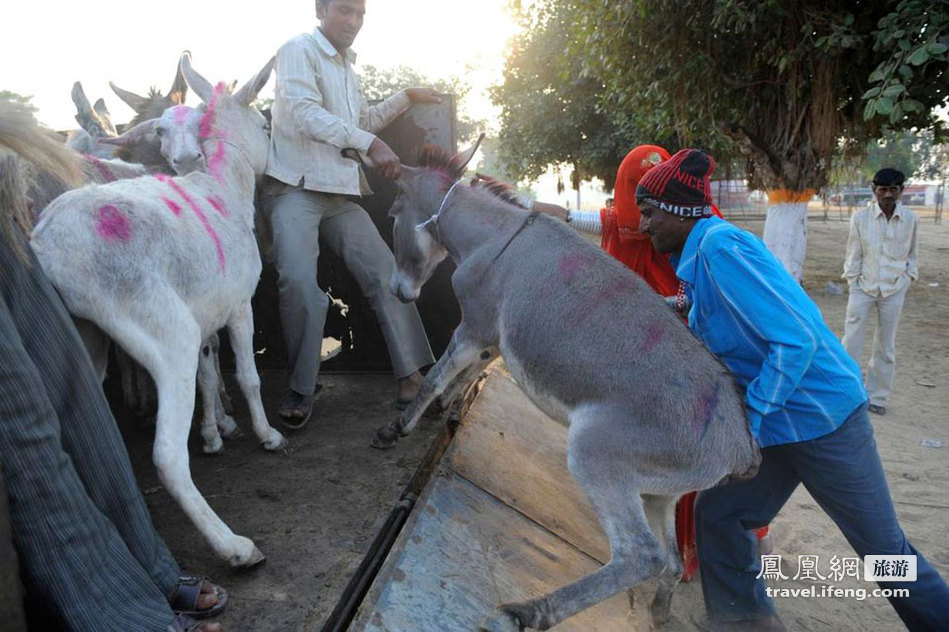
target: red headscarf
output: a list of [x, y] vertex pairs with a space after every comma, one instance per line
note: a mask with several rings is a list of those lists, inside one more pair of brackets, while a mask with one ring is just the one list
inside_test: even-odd
[[635, 200], [636, 187], [643, 176], [649, 169], [670, 158], [670, 154], [662, 147], [651, 145], [642, 145], [633, 149], [623, 160], [617, 172], [614, 195], [614, 209], [612, 213], [601, 211], [602, 229], [601, 247], [645, 279], [656, 292], [664, 296], [675, 295], [678, 289], [678, 281], [666, 256], [655, 251], [650, 243], [649, 236], [639, 233], [641, 214]]

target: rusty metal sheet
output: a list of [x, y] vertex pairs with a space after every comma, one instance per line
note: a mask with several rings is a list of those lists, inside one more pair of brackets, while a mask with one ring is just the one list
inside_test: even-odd
[[[517, 601], [549, 592], [598, 568], [598, 562], [458, 475], [443, 471], [429, 486], [420, 500], [350, 629], [378, 632], [473, 630], [480, 619], [502, 601]], [[556, 626], [557, 631], [608, 632], [638, 628], [625, 594], [620, 594]]]

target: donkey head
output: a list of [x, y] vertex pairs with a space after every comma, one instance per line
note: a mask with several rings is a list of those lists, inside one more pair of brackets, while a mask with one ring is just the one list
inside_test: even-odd
[[158, 89], [151, 88], [147, 96], [141, 96], [130, 91], [120, 88], [111, 82], [109, 84], [113, 91], [128, 105], [137, 113], [130, 123], [133, 126], [144, 121], [159, 117], [167, 109], [173, 106], [184, 104], [188, 87], [179, 66], [176, 73], [172, 86], [166, 95], [162, 95]]
[[224, 82], [214, 86], [192, 68], [189, 54], [185, 52], [180, 61], [180, 68], [190, 88], [200, 97], [204, 104], [198, 124], [200, 141], [212, 139], [220, 141], [217, 152], [207, 158], [208, 171], [216, 177], [223, 155], [222, 144], [230, 144], [245, 158], [258, 178], [264, 173], [269, 145], [269, 124], [265, 117], [251, 105], [258, 93], [268, 81], [276, 59], [272, 58], [253, 78], [234, 94]]
[[394, 221], [393, 234], [393, 247], [396, 264], [390, 283], [390, 291], [406, 303], [418, 299], [422, 286], [432, 275], [440, 262], [447, 256], [448, 252], [438, 228], [439, 215], [444, 212], [449, 203], [453, 185], [458, 182], [482, 140], [483, 134], [473, 147], [464, 152], [454, 155], [432, 146], [423, 147], [419, 160], [419, 167], [402, 166], [402, 176], [397, 182], [399, 192], [389, 212]]
[[200, 145], [199, 128], [202, 113], [194, 108], [179, 105], [168, 109], [158, 118], [149, 119], [130, 128], [114, 138], [100, 139], [100, 143], [120, 146], [124, 151], [120, 156], [131, 161], [166, 170], [168, 166], [178, 175], [185, 175], [193, 171], [207, 171], [207, 165], [204, 154]]

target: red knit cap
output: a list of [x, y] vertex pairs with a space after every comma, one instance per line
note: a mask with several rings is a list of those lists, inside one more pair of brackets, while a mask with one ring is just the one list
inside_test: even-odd
[[681, 217], [696, 218], [712, 216], [712, 202], [709, 179], [715, 168], [715, 161], [704, 152], [694, 149], [683, 149], [675, 154], [667, 161], [661, 163], [650, 170], [643, 176], [636, 190], [637, 205], [643, 202], [650, 203], [662, 210]]

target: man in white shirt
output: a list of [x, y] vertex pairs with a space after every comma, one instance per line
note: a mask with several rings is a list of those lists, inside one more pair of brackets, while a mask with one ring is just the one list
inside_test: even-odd
[[399, 178], [400, 161], [386, 143], [374, 135], [415, 103], [440, 103], [437, 93], [427, 88], [409, 88], [374, 106], [368, 106], [353, 67], [356, 55], [350, 48], [363, 23], [366, 0], [315, 0], [320, 26], [310, 34], [302, 34], [285, 43], [277, 54], [275, 99], [272, 111], [272, 133], [265, 188], [267, 212], [272, 227], [281, 317], [291, 368], [289, 389], [278, 410], [286, 425], [300, 429], [308, 420], [320, 388], [317, 382], [322, 338], [329, 300], [316, 281], [320, 240], [341, 258], [358, 283], [379, 320], [398, 383], [397, 402], [402, 406], [412, 400], [422, 380], [418, 369], [435, 362], [415, 305], [402, 303], [387, 290], [395, 259], [366, 212], [350, 198], [371, 193], [358, 162], [341, 157], [341, 149], [353, 148], [364, 154], [384, 177]]
[[852, 215], [843, 276], [850, 286], [843, 341], [846, 351], [859, 363], [862, 357], [864, 337], [872, 313], [877, 317], [876, 334], [867, 373], [866, 387], [869, 395], [869, 411], [881, 415], [886, 415], [886, 400], [892, 389], [895, 364], [895, 336], [906, 293], [911, 282], [917, 279], [918, 217], [914, 212], [904, 207], [900, 201], [905, 179], [904, 173], [887, 167], [877, 172], [873, 179], [874, 203]]

